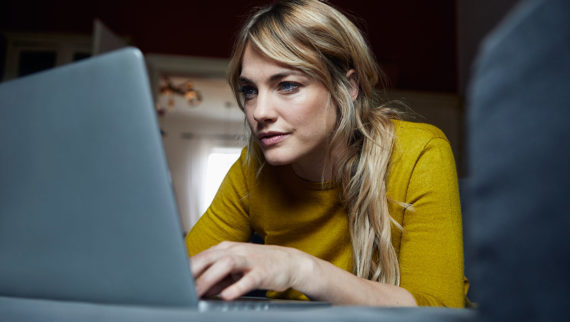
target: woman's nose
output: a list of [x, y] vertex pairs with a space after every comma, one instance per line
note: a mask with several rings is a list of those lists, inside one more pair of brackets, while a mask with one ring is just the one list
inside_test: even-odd
[[257, 97], [253, 113], [253, 117], [257, 123], [267, 123], [274, 122], [277, 118], [277, 112], [275, 108], [273, 100], [270, 93], [260, 92]]

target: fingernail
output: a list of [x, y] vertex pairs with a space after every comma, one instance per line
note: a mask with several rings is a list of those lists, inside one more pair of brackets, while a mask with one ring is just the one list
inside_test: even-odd
[[231, 290], [224, 290], [221, 294], [220, 292], [220, 296], [224, 299], [228, 300], [229, 299], [233, 299], [233, 295]]

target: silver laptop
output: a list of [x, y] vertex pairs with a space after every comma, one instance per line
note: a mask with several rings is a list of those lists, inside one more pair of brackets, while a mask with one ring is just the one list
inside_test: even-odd
[[[278, 307], [308, 307], [296, 301], [239, 301], [232, 304], [221, 301], [199, 301], [195, 292], [169, 175], [142, 54], [135, 47], [121, 50], [5, 83], [0, 83], [0, 296], [103, 303], [231, 310], [244, 308], [257, 310]], [[312, 303], [320, 307], [328, 303]]]

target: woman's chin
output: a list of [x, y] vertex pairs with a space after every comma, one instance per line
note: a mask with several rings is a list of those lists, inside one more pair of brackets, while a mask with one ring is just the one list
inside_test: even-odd
[[290, 157], [286, 157], [278, 154], [279, 153], [273, 153], [276, 151], [266, 151], [264, 154], [265, 162], [272, 166], [282, 166], [287, 165], [292, 163], [292, 161]]
[[290, 164], [291, 162], [277, 158], [275, 159], [265, 157], [265, 160], [269, 165], [274, 166], [282, 166]]

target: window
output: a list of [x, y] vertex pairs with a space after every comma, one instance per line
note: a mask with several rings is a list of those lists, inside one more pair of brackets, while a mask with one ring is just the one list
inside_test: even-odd
[[241, 148], [216, 147], [209, 153], [206, 168], [206, 174], [203, 183], [201, 206], [200, 213], [204, 213], [211, 203], [218, 189], [226, 174], [235, 161], [238, 159], [241, 152]]
[[5, 62], [0, 62], [0, 64], [4, 63], [5, 67], [4, 73], [0, 77], [4, 81], [12, 79], [41, 71], [73, 62], [90, 56], [92, 51], [92, 37], [89, 35], [75, 35], [51, 33], [1, 32], [6, 40], [6, 51]]

